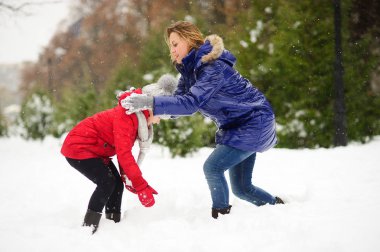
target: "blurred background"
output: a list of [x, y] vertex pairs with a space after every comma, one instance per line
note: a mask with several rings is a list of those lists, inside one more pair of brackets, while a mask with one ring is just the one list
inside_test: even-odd
[[[175, 21], [184, 20], [193, 22], [200, 28], [204, 35], [217, 34], [224, 39], [225, 48], [231, 51], [237, 58], [237, 69], [268, 97], [275, 111], [279, 141], [278, 148], [312, 148], [341, 146], [353, 141], [368, 142], [373, 136], [380, 135], [380, 0], [293, 1], [289, 0], [253, 0], [249, 1], [225, 0], [130, 0], [24, 1], [0, 0], [0, 137], [20, 136], [29, 140], [40, 140], [48, 136], [60, 137], [67, 132], [78, 122], [88, 116], [117, 104], [116, 93], [132, 86], [139, 87], [156, 81], [164, 72], [178, 76], [170, 61], [169, 52], [164, 39], [165, 27]], [[212, 122], [198, 115], [165, 121], [155, 128], [155, 142], [169, 147], [173, 156], [184, 156], [204, 146], [213, 146], [216, 127]]]

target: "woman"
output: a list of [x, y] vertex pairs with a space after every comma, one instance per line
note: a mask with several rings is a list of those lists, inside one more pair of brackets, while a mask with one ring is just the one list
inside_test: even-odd
[[225, 170], [229, 170], [232, 192], [238, 197], [259, 206], [267, 204], [284, 204], [282, 200], [253, 185], [251, 181], [253, 169], [257, 152], [263, 152], [273, 147], [277, 140], [275, 130], [275, 117], [270, 104], [263, 94], [233, 68], [236, 59], [229, 51], [225, 50], [222, 39], [216, 35], [207, 36], [205, 40], [198, 28], [190, 22], [180, 21], [168, 27], [166, 31], [166, 37], [170, 52], [171, 58], [181, 76], [174, 96], [159, 96], [151, 97], [135, 96], [126, 98], [122, 102], [123, 106], [131, 111], [138, 111], [144, 108], [152, 108], [155, 115], [167, 114], [177, 116], [189, 115], [198, 111], [215, 122], [218, 128], [216, 135], [216, 147], [204, 164], [204, 172], [212, 196], [212, 217], [217, 218], [219, 213], [227, 215], [230, 211], [228, 186], [224, 174]]
[[[127, 189], [138, 195], [140, 201], [145, 207], [149, 207], [153, 206], [155, 202], [153, 194], [158, 194], [152, 187], [150, 187], [143, 177], [139, 167], [143, 155], [139, 155], [137, 164], [132, 154], [132, 148], [136, 139], [139, 140], [140, 148], [140, 154], [144, 154], [153, 137], [152, 128], [151, 124], [159, 123], [160, 118], [154, 117], [152, 112], [147, 110], [133, 114], [128, 115], [123, 107], [119, 105], [109, 110], [103, 111], [85, 119], [79, 123], [70, 131], [65, 140], [62, 147], [61, 152], [66, 158], [69, 164], [97, 185], [89, 201], [87, 213], [84, 218], [83, 226], [91, 226], [93, 234], [97, 230], [104, 207], [105, 207], [106, 218], [119, 223], [121, 215], [121, 206], [123, 191], [123, 180]], [[116, 153], [121, 174], [125, 174], [122, 179], [110, 157], [114, 156]], [[119, 101], [133, 93], [140, 94], [142, 90], [138, 89], [130, 92], [125, 92], [120, 96]]]

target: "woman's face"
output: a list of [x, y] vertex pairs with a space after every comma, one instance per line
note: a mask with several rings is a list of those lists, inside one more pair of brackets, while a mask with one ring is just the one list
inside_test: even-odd
[[189, 50], [189, 46], [186, 40], [185, 40], [179, 36], [176, 32], [172, 32], [169, 37], [169, 42], [171, 59], [178, 64], [180, 64], [182, 63], [182, 59], [188, 54]]

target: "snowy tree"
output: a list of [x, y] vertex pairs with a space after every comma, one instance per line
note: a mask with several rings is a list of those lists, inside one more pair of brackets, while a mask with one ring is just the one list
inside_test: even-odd
[[29, 97], [24, 103], [21, 110], [20, 115], [20, 124], [24, 130], [21, 134], [23, 138], [30, 139], [44, 139], [46, 135], [50, 134], [50, 128], [52, 124], [53, 120], [53, 110], [51, 101], [48, 96], [41, 92], [36, 92]]
[[0, 137], [8, 135], [7, 134], [7, 127], [5, 119], [0, 110]]

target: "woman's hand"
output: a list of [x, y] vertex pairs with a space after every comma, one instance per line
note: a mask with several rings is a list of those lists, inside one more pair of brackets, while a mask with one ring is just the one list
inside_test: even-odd
[[130, 114], [143, 110], [152, 109], [153, 105], [153, 97], [141, 94], [134, 94], [132, 95], [127, 97], [121, 101], [121, 103], [122, 107], [128, 110], [126, 114]]

